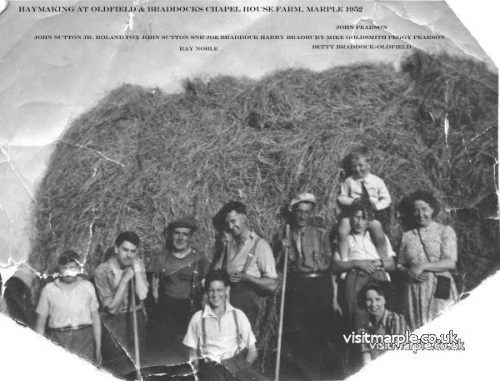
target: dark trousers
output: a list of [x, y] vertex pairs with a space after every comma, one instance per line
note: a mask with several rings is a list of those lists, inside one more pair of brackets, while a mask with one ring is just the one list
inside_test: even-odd
[[[133, 363], [135, 360], [135, 350], [133, 320], [133, 315], [130, 311], [129, 313], [115, 315], [103, 314], [101, 316], [103, 327], [102, 346], [103, 366], [110, 369], [112, 373], [119, 374], [127, 373], [134, 368]], [[137, 312], [137, 327], [139, 342], [139, 349], [140, 355], [144, 354], [147, 347], [146, 338], [146, 321], [143, 309]]]
[[327, 272], [321, 276], [308, 278], [293, 274], [289, 276], [286, 293], [284, 320], [286, 332], [296, 332], [300, 331], [310, 336], [313, 332], [317, 335], [325, 337], [330, 332], [333, 319], [333, 290], [331, 277]]
[[232, 375], [228, 369], [222, 365], [214, 362], [207, 362], [200, 360], [200, 365], [198, 371], [198, 379], [201, 381], [238, 381], [238, 379]]
[[149, 316], [147, 332], [147, 337], [149, 350], [155, 352], [161, 352], [167, 349], [174, 341], [180, 344], [187, 331], [187, 327], [192, 316], [192, 312], [189, 299], [175, 299], [165, 295], [160, 298], [159, 304], [153, 307]]
[[291, 274], [287, 284], [285, 299], [284, 322], [284, 354], [291, 357], [295, 363], [307, 364], [306, 366], [312, 368], [322, 367], [326, 362], [332, 363], [338, 360], [333, 356], [332, 346], [336, 337], [335, 332], [336, 325], [333, 309], [333, 290], [331, 277], [328, 272], [321, 276], [309, 278], [295, 274]]
[[50, 330], [49, 336], [52, 341], [62, 346], [71, 352], [91, 362], [95, 361], [95, 343], [92, 325], [81, 329], [64, 331]]
[[200, 381], [269, 381], [268, 379], [253, 369], [251, 364], [247, 362], [242, 355], [237, 355], [234, 357], [226, 360], [222, 360], [222, 364], [207, 360], [200, 360], [200, 365], [198, 375]]
[[367, 324], [369, 315], [365, 308], [360, 308], [357, 302], [357, 299], [359, 292], [369, 281], [374, 280], [387, 281], [387, 274], [383, 269], [379, 269], [371, 275], [363, 271], [353, 270], [349, 271], [344, 281], [340, 282], [338, 295], [341, 303], [341, 307], [344, 312], [348, 327], [349, 330], [356, 330], [366, 324]]
[[260, 298], [257, 294], [255, 290], [250, 286], [241, 282], [236, 283], [231, 283], [230, 296], [230, 303], [232, 306], [241, 310], [245, 313], [253, 328], [259, 314], [260, 306]]

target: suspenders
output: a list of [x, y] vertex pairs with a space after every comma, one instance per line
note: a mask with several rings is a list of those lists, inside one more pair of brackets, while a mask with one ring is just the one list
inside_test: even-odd
[[[296, 252], [295, 259], [294, 257], [296, 266], [300, 268], [304, 263], [304, 255], [305, 255], [302, 251], [304, 244], [304, 240], [306, 235], [304, 231], [302, 234], [299, 230], [298, 234], [301, 235], [301, 246], [299, 249], [296, 240], [294, 236], [293, 242], [294, 248]], [[313, 246], [314, 251], [320, 254], [320, 257], [325, 257], [325, 254], [323, 250], [323, 236], [324, 232], [320, 229], [315, 229], [317, 234], [317, 239], [314, 239]], [[315, 266], [319, 267], [317, 262]]]
[[[203, 357], [206, 353], [207, 342], [206, 325], [206, 318], [201, 317], [201, 329], [202, 333], [201, 338], [201, 354]], [[236, 312], [233, 308], [232, 313], [235, 324], [237, 345], [238, 348], [235, 354], [235, 355], [240, 351], [241, 343], [241, 336], [238, 322]]]
[[195, 300], [198, 289], [199, 281], [199, 270], [198, 272], [199, 263], [198, 254], [196, 250], [195, 252], [194, 269], [193, 269], [191, 286], [190, 295], [190, 309], [194, 308], [195, 304]]
[[[201, 341], [200, 346], [201, 356], [205, 356], [207, 352], [206, 348], [207, 348], [206, 320], [206, 318], [201, 317]], [[257, 245], [261, 238], [257, 236], [254, 241], [252, 246], [246, 258], [245, 264], [242, 269], [242, 273], [246, 273], [255, 255]], [[232, 313], [235, 325], [236, 331], [237, 350], [235, 355], [238, 354], [241, 348], [242, 339], [238, 322], [236, 312], [233, 308]]]
[[261, 238], [257, 236], [247, 256], [244, 266], [242, 270], [242, 273], [246, 273], [255, 255], [256, 249], [256, 247], [260, 239]]
[[[257, 236], [256, 236], [253, 244], [248, 254], [247, 255], [246, 260], [242, 269], [241, 273], [246, 273], [255, 255], [256, 249], [256, 247], [261, 238]], [[226, 255], [226, 257], [225, 264], [223, 264], [223, 270], [227, 270], [228, 263], [226, 261], [230, 261], [229, 260]], [[235, 255], [238, 254], [237, 252]]]

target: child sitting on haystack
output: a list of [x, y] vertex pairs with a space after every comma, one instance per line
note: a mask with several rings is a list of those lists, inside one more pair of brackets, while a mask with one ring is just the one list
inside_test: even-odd
[[44, 334], [48, 319], [49, 338], [56, 343], [64, 347], [69, 351], [97, 364], [101, 363], [101, 322], [98, 310], [98, 302], [94, 286], [88, 281], [77, 276], [81, 272], [80, 257], [75, 251], [67, 250], [58, 257], [58, 265], [59, 277], [53, 282], [49, 283], [43, 288], [36, 311], [37, 315], [36, 329], [38, 333]]
[[348, 261], [348, 243], [347, 238], [351, 231], [350, 221], [346, 209], [360, 202], [363, 198], [369, 200], [375, 213], [376, 219], [369, 222], [368, 230], [374, 242], [378, 253], [381, 259], [388, 259], [387, 245], [383, 228], [380, 222], [380, 218], [385, 211], [390, 207], [391, 201], [391, 197], [383, 180], [376, 176], [370, 173], [371, 165], [370, 154], [367, 148], [363, 146], [350, 153], [346, 159], [352, 174], [341, 184], [340, 193], [337, 199], [340, 206], [343, 210], [338, 228], [338, 250], [342, 261]]

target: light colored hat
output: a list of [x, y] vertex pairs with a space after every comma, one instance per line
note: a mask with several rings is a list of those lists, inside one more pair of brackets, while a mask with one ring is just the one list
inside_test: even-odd
[[308, 202], [314, 204], [312, 205], [316, 205], [316, 201], [315, 196], [309, 193], [301, 193], [291, 201], [289, 208], [292, 209], [295, 205], [300, 203], [303, 202]]

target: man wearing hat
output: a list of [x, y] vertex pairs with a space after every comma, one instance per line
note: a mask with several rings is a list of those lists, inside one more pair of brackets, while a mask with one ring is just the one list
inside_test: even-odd
[[166, 249], [153, 257], [148, 267], [148, 272], [152, 272], [152, 294], [154, 299], [153, 320], [160, 326], [155, 328], [161, 332], [154, 332], [156, 339], [163, 343], [169, 339], [175, 339], [185, 334], [190, 319], [193, 313], [201, 308], [202, 287], [201, 282], [209, 269], [210, 263], [204, 255], [192, 247], [193, 234], [197, 229], [196, 221], [191, 218], [180, 218], [171, 222], [164, 231], [166, 242]]
[[330, 333], [333, 319], [333, 282], [330, 270], [332, 259], [332, 253], [329, 241], [328, 233], [324, 228], [311, 225], [311, 219], [315, 210], [316, 202], [315, 196], [309, 193], [301, 193], [290, 202], [289, 211], [290, 237], [286, 237], [283, 231], [277, 240], [280, 266], [283, 266], [285, 248], [289, 248], [288, 267], [288, 273], [286, 287], [284, 319], [285, 329], [285, 338], [292, 348], [318, 347], [319, 343], [325, 343]]

